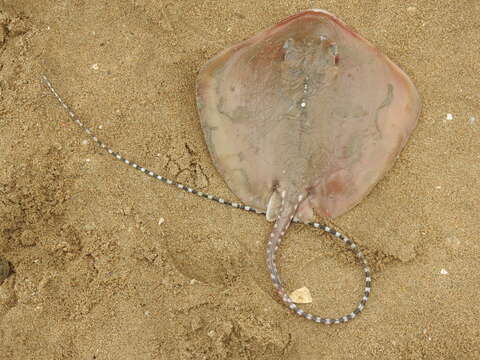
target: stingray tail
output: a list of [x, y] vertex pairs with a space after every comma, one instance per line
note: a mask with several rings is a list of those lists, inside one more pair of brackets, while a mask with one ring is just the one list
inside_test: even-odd
[[279, 215], [274, 225], [268, 241], [267, 250], [267, 266], [272, 280], [278, 294], [287, 307], [293, 311], [298, 315], [318, 323], [331, 324], [337, 324], [346, 322], [356, 317], [363, 309], [370, 295], [371, 283], [370, 271], [363, 253], [359, 250], [355, 243], [351, 240], [335, 230], [325, 226], [322, 226], [325, 231], [330, 233], [344, 242], [355, 254], [362, 261], [366, 279], [363, 298], [353, 312], [342, 317], [336, 318], [325, 318], [314, 315], [305, 311], [297, 306], [286, 292], [282, 285], [275, 262], [276, 253], [283, 238], [295, 215], [300, 204], [304, 198], [304, 195], [299, 195], [296, 202], [288, 201], [284, 192], [282, 195], [282, 203]]
[[284, 191], [281, 196], [281, 205], [279, 214], [271, 232], [267, 247], [267, 266], [272, 280], [277, 292], [284, 302], [293, 310], [296, 306], [289, 297], [282, 285], [275, 262], [276, 253], [282, 240], [292, 221], [297, 211], [299, 205], [305, 196], [299, 195], [296, 202], [289, 200]]

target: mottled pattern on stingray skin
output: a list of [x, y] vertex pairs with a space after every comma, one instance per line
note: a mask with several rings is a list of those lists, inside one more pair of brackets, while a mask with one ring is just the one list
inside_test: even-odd
[[[333, 15], [321, 10], [307, 10], [291, 17], [222, 52], [207, 62], [197, 77], [197, 107], [208, 148], [216, 167], [234, 193], [245, 203], [266, 211], [267, 220], [276, 221], [267, 246], [267, 265], [278, 293], [287, 306], [298, 314], [314, 321], [325, 322], [322, 318], [307, 313], [295, 305], [283, 289], [275, 263], [275, 254], [292, 220], [297, 217], [304, 221], [312, 219], [314, 209], [324, 217], [338, 217], [362, 200], [392, 165], [416, 125], [420, 107], [419, 96], [413, 84], [406, 74], [368, 42]], [[370, 292], [370, 271], [365, 265], [366, 283], [365, 295], [356, 311], [361, 310]], [[356, 315], [355, 311], [336, 321], [348, 321]]]
[[[72, 121], [78, 125], [87, 135], [91, 137], [94, 143], [118, 160], [138, 170], [144, 174], [185, 191], [222, 204], [254, 213], [265, 215], [265, 212], [237, 202], [233, 202], [207, 193], [202, 192], [155, 173], [140, 165], [135, 162], [129, 160], [113, 150], [96, 136], [79, 118], [75, 113], [63, 100], [47, 78], [43, 75], [43, 81], [48, 88], [60, 104], [68, 114]], [[344, 316], [336, 318], [322, 318], [305, 312], [296, 306], [288, 296], [284, 292], [281, 299], [294, 311], [299, 315], [316, 322], [327, 324], [338, 324], [349, 321], [358, 315], [364, 308], [370, 294], [372, 281], [367, 261], [364, 255], [353, 241], [334, 229], [317, 222], [309, 222], [305, 224], [324, 231], [334, 236], [343, 242], [356, 256], [362, 264], [365, 275], [365, 285], [364, 294], [360, 302], [353, 312]], [[271, 240], [268, 245], [267, 252], [271, 257], [272, 261], [268, 265], [271, 271], [273, 280], [277, 290], [281, 289], [281, 285], [277, 270], [273, 260], [278, 246], [273, 247]], [[290, 220], [299, 224], [300, 220], [295, 218]], [[281, 240], [279, 237], [278, 245]]]

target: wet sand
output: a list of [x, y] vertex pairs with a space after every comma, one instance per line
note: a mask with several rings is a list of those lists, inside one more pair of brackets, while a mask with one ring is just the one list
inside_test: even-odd
[[[11, 263], [15, 272], [0, 285], [0, 359], [480, 359], [479, 291], [480, 117], [480, 1], [453, 1], [266, 1], [74, 1], [0, 0], [0, 254]], [[412, 77], [422, 97], [423, 107], [418, 126], [394, 167], [363, 202], [334, 222], [362, 247], [372, 265], [374, 280], [371, 300], [362, 315], [350, 323], [336, 326], [319, 325], [292, 315], [276, 297], [263, 260], [270, 225], [264, 218], [192, 196], [140, 174], [99, 150], [72, 122], [39, 80], [46, 73], [61, 94], [103, 141], [130, 159], [161, 174], [228, 199], [235, 199], [213, 166], [203, 140], [195, 106], [194, 85], [198, 68], [217, 52], [305, 8], [322, 8], [335, 14], [378, 47]], [[343, 315], [355, 306], [363, 287], [361, 268], [336, 240], [304, 226], [291, 226], [278, 260], [286, 287], [291, 290], [307, 285], [314, 299], [307, 309], [325, 316]]]

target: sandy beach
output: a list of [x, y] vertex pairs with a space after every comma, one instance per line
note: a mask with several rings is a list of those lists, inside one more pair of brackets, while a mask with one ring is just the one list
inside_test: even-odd
[[[51, 0], [0, 0], [0, 256], [10, 262], [13, 272], [0, 285], [0, 359], [133, 359], [137, 360], [204, 359], [308, 360], [329, 359], [480, 359], [480, 240], [480, 2], [473, 0], [256, 1]], [[195, 102], [195, 80], [201, 66], [220, 51], [304, 9], [319, 8], [332, 12], [381, 50], [412, 78], [423, 100], [418, 126], [393, 167], [361, 203], [332, 223], [356, 241], [368, 257], [373, 273], [373, 293], [362, 315], [347, 324], [330, 326], [316, 324], [290, 313], [276, 295], [265, 266], [265, 244], [272, 225], [261, 216], [234, 209], [188, 194], [144, 175], [114, 159], [98, 147], [71, 120], [40, 80], [44, 73], [86, 125], [117, 152], [155, 172], [226, 199], [237, 200], [213, 166], [202, 135]], [[305, 225], [292, 225], [283, 243], [278, 261], [285, 287], [290, 291], [307, 285], [314, 299], [305, 309], [326, 316], [340, 316], [353, 310], [363, 289], [362, 270], [352, 255], [335, 239]]]

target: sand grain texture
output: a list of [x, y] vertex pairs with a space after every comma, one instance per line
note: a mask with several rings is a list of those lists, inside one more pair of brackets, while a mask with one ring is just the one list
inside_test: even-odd
[[[480, 2], [471, 0], [379, 1], [208, 1], [66, 1], [0, 0], [0, 254], [13, 265], [13, 273], [0, 286], [0, 359], [8, 359], [444, 359], [480, 359], [480, 336], [478, 291], [479, 275], [480, 131]], [[213, 167], [205, 146], [195, 108], [194, 85], [198, 68], [217, 52], [300, 10], [313, 7], [324, 8], [343, 19], [405, 70], [412, 78], [422, 96], [423, 108], [417, 129], [392, 170], [361, 204], [335, 222], [364, 248], [374, 268], [374, 289], [369, 305], [361, 317], [345, 325], [330, 327], [310, 323], [287, 312], [274, 293], [264, 265], [264, 252], [270, 225], [262, 218], [181, 193], [130, 169], [100, 151], [74, 126], [39, 80], [45, 72], [67, 101], [100, 138], [132, 160], [192, 186], [228, 198], [234, 198]], [[291, 227], [278, 261], [287, 290], [308, 286], [314, 301], [305, 308], [328, 317], [342, 314], [354, 307], [362, 287], [361, 267], [332, 239], [299, 225]]]

